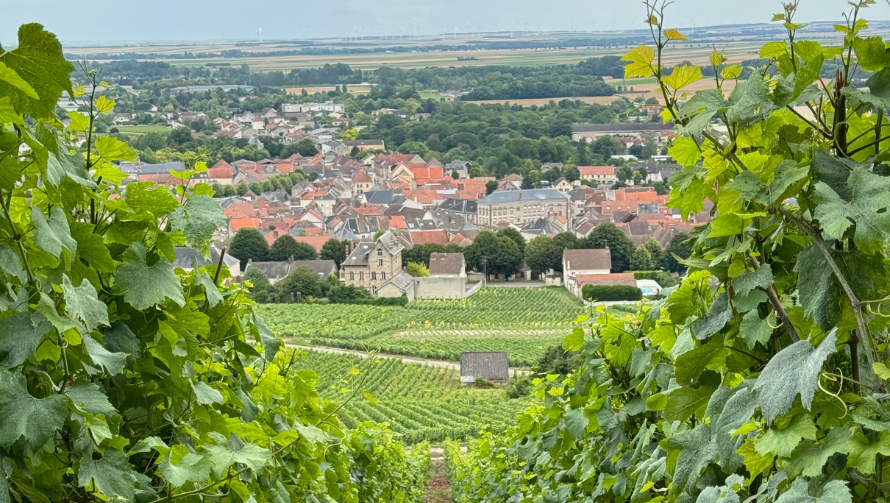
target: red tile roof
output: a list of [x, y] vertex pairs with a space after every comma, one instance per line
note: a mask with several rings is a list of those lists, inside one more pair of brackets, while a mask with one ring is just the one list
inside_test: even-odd
[[449, 242], [446, 230], [421, 230], [419, 231], [412, 231], [409, 233], [413, 244], [416, 245], [428, 243], [432, 242], [444, 245]]
[[615, 174], [615, 168], [612, 166], [579, 166], [578, 168], [582, 176], [611, 176]]

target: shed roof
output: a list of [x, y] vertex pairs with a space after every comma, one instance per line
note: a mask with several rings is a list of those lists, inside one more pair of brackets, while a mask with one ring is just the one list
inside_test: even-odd
[[566, 249], [564, 252], [564, 261], [567, 271], [580, 270], [611, 269], [611, 257], [609, 249]]

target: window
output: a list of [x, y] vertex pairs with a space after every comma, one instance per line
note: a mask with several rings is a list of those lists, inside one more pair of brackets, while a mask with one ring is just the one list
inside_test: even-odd
[[349, 274], [349, 278], [350, 280], [354, 280], [355, 279], [354, 276], [354, 272], [350, 272]]
[[377, 261], [377, 265], [382, 267], [383, 265], [383, 259], [378, 259]]
[[371, 279], [372, 281], [376, 281], [376, 272], [371, 272]]
[[379, 257], [383, 256], [383, 251], [382, 249], [378, 249], [377, 252], [377, 256]]
[[385, 272], [381, 272], [381, 281], [385, 281], [386, 279], [386, 274]]
[[361, 272], [359, 274], [359, 280], [362, 281], [364, 280], [364, 274], [365, 273]]
[[377, 294], [377, 288], [378, 287], [374, 286], [372, 288], [372, 295], [376, 296]]

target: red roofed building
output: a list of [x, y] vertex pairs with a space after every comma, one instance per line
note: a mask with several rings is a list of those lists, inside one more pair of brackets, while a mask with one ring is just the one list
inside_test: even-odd
[[229, 220], [230, 232], [235, 233], [242, 228], [248, 227], [253, 228], [259, 228], [261, 224], [260, 219], [256, 218], [234, 218]]
[[331, 239], [331, 236], [324, 234], [319, 235], [299, 236], [294, 236], [294, 238], [297, 242], [301, 242], [306, 243], [311, 245], [315, 248], [317, 252], [321, 252], [324, 243]]
[[419, 231], [413, 231], [409, 232], [413, 245], [417, 245], [429, 243], [437, 243], [445, 246], [449, 241], [447, 233], [445, 230], [421, 230]]

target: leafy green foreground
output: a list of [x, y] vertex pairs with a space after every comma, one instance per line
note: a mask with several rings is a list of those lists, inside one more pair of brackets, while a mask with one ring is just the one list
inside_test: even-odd
[[[830, 503], [885, 501], [890, 491], [890, 408], [887, 404], [888, 356], [888, 250], [890, 234], [890, 171], [887, 164], [890, 126], [884, 115], [890, 101], [890, 53], [881, 37], [864, 37], [860, 10], [874, 2], [866, 0], [853, 5], [837, 29], [844, 37], [844, 47], [824, 48], [816, 42], [798, 40], [794, 2], [773, 19], [784, 22], [790, 40], [767, 43], [760, 54], [770, 62], [726, 96], [720, 90], [725, 79], [736, 79], [743, 70], [715, 51], [711, 59], [715, 71], [714, 88], [686, 97], [683, 89], [703, 77], [699, 68], [677, 66], [669, 76], [662, 73], [661, 51], [672, 42], [686, 40], [677, 30], [663, 29], [664, 2], [646, 3], [655, 48], [640, 46], [627, 54], [627, 77], [657, 78], [667, 107], [664, 118], [677, 121], [680, 135], [669, 152], [685, 169], [672, 177], [671, 205], [684, 216], [701, 211], [706, 197], [716, 205], [715, 218], [692, 235], [688, 275], [680, 285], [664, 292], [667, 298], [637, 314], [578, 319], [576, 329], [563, 341], [564, 350], [577, 352], [584, 362], [568, 377], [551, 376], [537, 381], [537, 400], [505, 435], [482, 435], [464, 454], [456, 442], [447, 445], [446, 462], [456, 502], [603, 502], [614, 501]], [[832, 81], [818, 78], [828, 61], [840, 68]], [[708, 127], [713, 118], [724, 123], [728, 133], [720, 138]], [[852, 85], [865, 79], [866, 90]]]
[[[18, 48], [0, 52], [0, 395], [0, 503], [31, 501], [305, 501], [312, 502], [421, 501], [429, 460], [428, 448], [415, 444], [409, 456], [391, 431], [365, 422], [349, 430], [338, 420], [339, 405], [321, 397], [314, 387], [319, 378], [314, 372], [294, 370], [278, 351], [280, 346], [239, 286], [227, 286], [228, 270], [214, 266], [184, 270], [173, 266], [174, 246], [187, 245], [206, 254], [213, 230], [226, 220], [208, 185], [192, 185], [191, 176], [207, 167], [199, 164], [183, 175], [176, 194], [147, 182], [120, 186], [124, 176], [112, 163], [136, 157], [125, 143], [107, 136], [92, 141], [94, 117], [112, 111], [113, 101], [70, 85], [72, 66], [64, 60], [59, 42], [37, 24], [21, 27]], [[52, 111], [63, 90], [86, 103], [91, 112], [69, 114], [70, 128], [65, 131]], [[82, 153], [72, 151], [67, 140], [77, 135], [88, 138]], [[100, 83], [92, 72], [91, 90]], [[263, 344], [255, 349], [246, 339]]]

